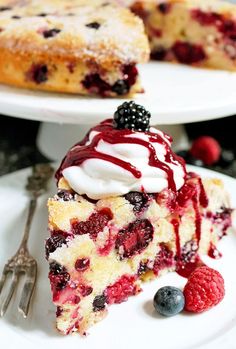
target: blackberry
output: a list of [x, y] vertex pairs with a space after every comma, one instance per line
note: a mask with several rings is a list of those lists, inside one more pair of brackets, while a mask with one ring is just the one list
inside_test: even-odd
[[94, 298], [93, 305], [93, 310], [94, 312], [102, 310], [105, 308], [106, 298], [106, 296], [104, 295], [99, 295], [101, 296], [97, 296]]
[[57, 196], [58, 199], [62, 199], [64, 201], [70, 201], [74, 200], [74, 193], [72, 193], [72, 192], [68, 190], [60, 189], [59, 191], [58, 189]]
[[48, 68], [46, 65], [42, 64], [33, 64], [28, 73], [27, 74], [28, 79], [31, 80], [37, 84], [40, 84], [47, 81], [48, 79]]
[[38, 14], [35, 16], [41, 17], [45, 17], [49, 14], [46, 13], [42, 13], [44, 12]]
[[127, 200], [134, 206], [133, 209], [134, 212], [138, 212], [142, 210], [143, 208], [147, 207], [148, 197], [146, 194], [138, 192], [129, 192], [129, 193], [125, 195], [125, 199]]
[[129, 101], [131, 102], [125, 102], [121, 105], [118, 108], [114, 115], [114, 120], [113, 122], [114, 128], [119, 129], [128, 129], [136, 131], [141, 131], [145, 132], [149, 131], [150, 125], [149, 126], [151, 114], [142, 106], [141, 105], [137, 105], [134, 101]]
[[154, 60], [161, 61], [165, 60], [167, 54], [167, 50], [162, 47], [157, 47], [151, 54], [151, 58]]
[[49, 268], [50, 272], [51, 272], [56, 275], [63, 273], [67, 272], [66, 271], [65, 267], [55, 262], [53, 262], [51, 263], [50, 264]]
[[158, 6], [159, 11], [163, 14], [167, 14], [170, 10], [171, 8], [171, 4], [165, 3], [160, 3]]
[[70, 276], [65, 267], [55, 262], [51, 262], [53, 263], [50, 263], [49, 277], [51, 284], [57, 291], [64, 289], [67, 285], [70, 279]]
[[47, 239], [45, 247], [45, 252], [47, 260], [49, 258], [49, 254], [54, 252], [57, 248], [63, 246], [61, 245], [66, 244], [66, 239], [63, 235], [59, 234], [54, 236], [53, 236]]
[[115, 246], [118, 251], [121, 260], [125, 258], [129, 258], [134, 255], [139, 254], [146, 248], [153, 239], [153, 233], [154, 229], [151, 223], [148, 219], [138, 219], [131, 223], [125, 228], [120, 230], [117, 235]]
[[101, 24], [97, 22], [93, 22], [86, 24], [86, 27], [91, 28], [97, 30], [100, 28]]
[[129, 87], [127, 81], [123, 80], [118, 80], [112, 87], [112, 91], [116, 93], [118, 95], [123, 95], [128, 93], [129, 91]]
[[0, 6], [0, 12], [11, 10], [11, 7], [5, 6]]
[[54, 28], [52, 29], [43, 31], [43, 35], [45, 39], [54, 37], [61, 32], [61, 30], [56, 28]]
[[51, 285], [55, 290], [60, 291], [64, 289], [68, 284], [70, 280], [70, 276], [68, 272], [64, 272], [59, 274], [55, 274], [52, 272], [49, 273], [49, 278]]

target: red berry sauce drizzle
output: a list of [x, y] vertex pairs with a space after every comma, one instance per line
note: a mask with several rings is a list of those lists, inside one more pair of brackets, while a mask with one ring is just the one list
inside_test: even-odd
[[[110, 155], [98, 152], [96, 148], [99, 142], [102, 141], [112, 144], [136, 144], [145, 147], [149, 150], [149, 166], [156, 167], [164, 171], [167, 175], [168, 187], [176, 193], [176, 188], [173, 171], [170, 166], [158, 159], [156, 153], [155, 149], [151, 143], [159, 143], [165, 147], [166, 151], [165, 161], [174, 164], [180, 163], [185, 173], [185, 161], [173, 153], [167, 141], [160, 136], [159, 134], [150, 132], [145, 132], [149, 139], [149, 142], [139, 138], [130, 137], [126, 137], [134, 133], [133, 131], [127, 129], [119, 130], [113, 128], [112, 119], [108, 119], [93, 128], [82, 141], [77, 144], [68, 152], [56, 174], [56, 179], [59, 180], [62, 176], [63, 170], [71, 166], [78, 166], [88, 159], [100, 159], [114, 164], [128, 171], [136, 178], [141, 178], [143, 173], [130, 163]], [[93, 139], [90, 144], [86, 144], [88, 140], [91, 131], [99, 132]], [[173, 139], [166, 135], [166, 138], [170, 141]]]
[[[161, 169], [166, 173], [168, 182], [168, 189], [175, 193], [176, 199], [176, 204], [183, 208], [191, 200], [195, 213], [195, 230], [196, 242], [198, 246], [196, 251], [194, 260], [185, 261], [181, 248], [179, 230], [179, 219], [173, 219], [172, 222], [176, 238], [176, 270], [178, 274], [184, 277], [188, 277], [196, 268], [204, 264], [199, 257], [197, 252], [201, 238], [201, 234], [202, 214], [199, 207], [207, 208], [208, 204], [208, 199], [200, 177], [194, 173], [186, 173], [185, 164], [184, 160], [172, 152], [168, 142], [173, 140], [167, 135], [165, 135], [168, 141], [164, 140], [159, 134], [151, 132], [145, 132], [149, 140], [147, 141], [139, 138], [127, 137], [134, 132], [128, 129], [118, 130], [113, 127], [112, 118], [104, 121], [90, 130], [84, 139], [73, 147], [71, 149], [63, 160], [56, 174], [56, 179], [59, 181], [62, 176], [63, 170], [71, 166], [79, 166], [85, 161], [92, 158], [101, 159], [119, 166], [128, 171], [136, 178], [141, 178], [143, 173], [130, 163], [107, 154], [101, 153], [95, 149], [101, 140], [111, 144], [136, 144], [146, 147], [149, 151], [149, 165]], [[165, 161], [171, 164], [181, 164], [187, 179], [196, 179], [196, 184], [186, 182], [179, 192], [176, 188], [173, 171], [168, 165], [158, 159], [152, 143], [158, 143], [164, 146], [166, 150]], [[219, 258], [220, 254], [215, 251], [217, 250], [212, 245], [209, 251], [209, 256], [213, 258]], [[90, 144], [88, 144], [89, 136], [91, 131], [99, 132], [94, 137]], [[101, 253], [109, 253], [110, 245], [108, 244]], [[145, 192], [145, 187], [141, 189]]]
[[[204, 265], [199, 256], [197, 252], [201, 238], [201, 231], [202, 215], [200, 211], [200, 206], [204, 208], [208, 207], [208, 199], [200, 177], [193, 173], [189, 173], [188, 176], [191, 178], [196, 178], [198, 182], [198, 186], [196, 186], [196, 192], [194, 187], [186, 188], [183, 196], [183, 192], [179, 201], [180, 206], [185, 206], [189, 200], [191, 200], [195, 213], [195, 230], [196, 242], [198, 246], [194, 258], [189, 260], [185, 260], [183, 253], [181, 249], [179, 229], [180, 224], [179, 220], [174, 218], [171, 222], [173, 226], [176, 239], [176, 272], [181, 276], [188, 278], [193, 271], [198, 267]], [[208, 255], [215, 258], [213, 253]], [[178, 196], [177, 201], [178, 203]]]

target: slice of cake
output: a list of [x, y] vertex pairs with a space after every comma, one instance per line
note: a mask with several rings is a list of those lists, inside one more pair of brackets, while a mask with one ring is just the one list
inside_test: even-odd
[[126, 102], [115, 111], [114, 120], [107, 120], [92, 128], [83, 140], [77, 144], [68, 152], [56, 174], [58, 182], [58, 193], [48, 201], [50, 236], [46, 242], [46, 256], [50, 265], [49, 275], [54, 303], [57, 307], [57, 329], [65, 335], [78, 330], [80, 334], [85, 334], [88, 328], [105, 316], [109, 305], [126, 301], [129, 296], [138, 294], [141, 290], [140, 282], [160, 276], [164, 272], [176, 270], [179, 274], [186, 277], [198, 266], [202, 264], [200, 255], [207, 254], [215, 258], [220, 257], [216, 247], [217, 243], [228, 231], [231, 226], [231, 210], [228, 196], [221, 181], [217, 179], [201, 179], [196, 173], [187, 173], [183, 159], [174, 154], [171, 149], [172, 138], [157, 129], [149, 127], [150, 112], [132, 102]]
[[32, 89], [63, 92], [74, 93], [85, 95], [97, 95], [105, 97], [112, 97], [124, 95], [131, 95], [137, 92], [143, 92], [140, 82], [136, 64], [147, 61], [149, 57], [149, 48], [142, 21], [127, 9], [99, 0], [86, 1], [82, 0], [44, 0], [40, 1], [32, 0], [20, 1], [0, 0], [0, 83], [8, 84]]
[[133, 11], [143, 19], [149, 39], [152, 53], [152, 59], [171, 61], [199, 66], [221, 69], [236, 70], [236, 5], [222, 0], [169, 0], [165, 1], [157, 0], [149, 0], [147, 1], [124, 1], [122, 5], [130, 5]]

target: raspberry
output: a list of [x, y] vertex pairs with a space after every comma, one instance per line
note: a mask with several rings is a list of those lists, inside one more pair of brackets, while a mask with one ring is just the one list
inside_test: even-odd
[[79, 222], [76, 221], [72, 222], [72, 229], [73, 233], [77, 235], [81, 235], [89, 233], [91, 237], [92, 238], [96, 238], [99, 232], [103, 231], [103, 229], [107, 226], [108, 222], [112, 219], [113, 216], [110, 210], [111, 209], [103, 209], [100, 211], [92, 214], [87, 221], [83, 221]]
[[213, 138], [209, 136], [201, 136], [194, 141], [190, 150], [191, 155], [196, 158], [201, 160], [207, 165], [212, 165], [218, 161], [220, 157], [221, 152], [221, 148], [218, 142]]
[[87, 285], [80, 284], [78, 287], [78, 289], [80, 293], [83, 297], [85, 297], [89, 295], [93, 292], [93, 288], [91, 286]]
[[184, 288], [185, 304], [185, 310], [192, 312], [199, 313], [205, 311], [218, 304], [223, 298], [225, 293], [224, 284], [224, 280], [220, 273], [213, 269], [206, 266], [203, 266], [196, 269], [190, 276], [187, 283]]
[[161, 243], [160, 246], [160, 250], [158, 253], [154, 262], [153, 269], [154, 274], [157, 275], [158, 275], [161, 270], [172, 267], [174, 264], [174, 257], [173, 253], [168, 247], [168, 246], [163, 243]]
[[80, 259], [77, 259], [75, 263], [75, 269], [80, 272], [83, 272], [88, 269], [90, 265], [90, 261], [89, 258], [84, 258]]
[[110, 304], [116, 303], [120, 303], [127, 300], [129, 296], [134, 295], [138, 292], [138, 289], [136, 285], [135, 286], [136, 277], [131, 275], [123, 275], [119, 280], [112, 285], [108, 286], [106, 290], [105, 289], [105, 294], [107, 298], [107, 303]]
[[144, 132], [149, 131], [149, 124], [151, 115], [143, 106], [139, 105], [132, 101], [128, 102], [125, 102], [121, 105], [118, 108], [114, 115], [114, 128], [119, 129], [128, 129], [136, 131], [142, 131]]
[[176, 204], [176, 193], [170, 189], [164, 189], [157, 195], [156, 200], [159, 205], [163, 207], [164, 206], [172, 212], [175, 210]]
[[196, 188], [195, 186], [190, 183], [185, 183], [183, 187], [182, 187], [178, 193], [177, 200], [178, 205], [182, 207], [186, 207], [185, 206], [189, 201], [190, 200], [194, 197], [195, 197], [197, 193]]
[[206, 12], [196, 9], [198, 10], [192, 10], [191, 13], [192, 18], [197, 21], [202, 25], [205, 26], [214, 25], [222, 19], [221, 15], [218, 14], [213, 12]]
[[205, 59], [206, 57], [204, 50], [201, 45], [194, 45], [187, 42], [184, 42], [178, 41], [173, 45], [172, 50], [177, 60], [181, 63], [187, 64], [191, 64], [199, 62]]
[[154, 230], [152, 225], [148, 219], [143, 219], [141, 220], [139, 219], [134, 222], [129, 224], [127, 228], [119, 231], [117, 236], [116, 243], [116, 250], [117, 248], [121, 259], [130, 257], [138, 253], [141, 253], [148, 245], [153, 238], [153, 232]]

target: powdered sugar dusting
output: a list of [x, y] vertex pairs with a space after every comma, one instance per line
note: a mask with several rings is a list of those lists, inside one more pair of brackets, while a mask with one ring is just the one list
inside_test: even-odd
[[[84, 0], [70, 1], [69, 6], [67, 1], [40, 1], [40, 3], [35, 1], [14, 1], [18, 4], [10, 10], [0, 13], [0, 27], [4, 29], [0, 37], [0, 47], [5, 47], [16, 50], [43, 52], [48, 51], [52, 54], [69, 55], [73, 55], [82, 59], [96, 59], [97, 64], [108, 64], [115, 61], [119, 63], [142, 62], [148, 59], [149, 51], [147, 40], [141, 20], [130, 13], [129, 10], [111, 5], [103, 6], [104, 2], [97, 0], [90, 1], [88, 6]], [[41, 27], [50, 30], [56, 28], [62, 31], [53, 38], [45, 39], [40, 33]], [[88, 23], [99, 22], [99, 28], [95, 29], [87, 26]], [[19, 16], [19, 19], [12, 19], [12, 16]], [[46, 16], [39, 16], [42, 12]]]

